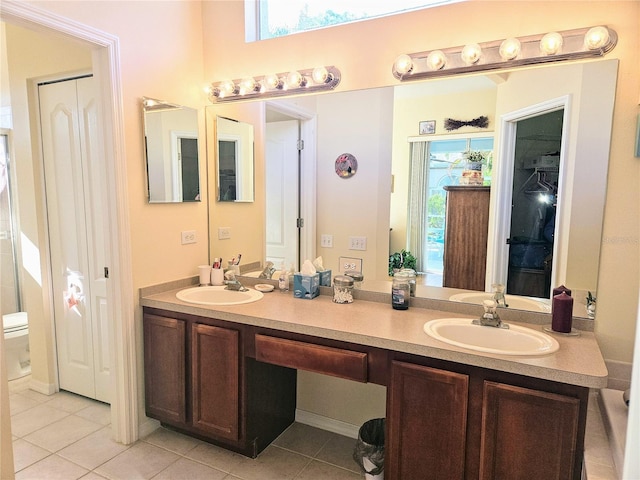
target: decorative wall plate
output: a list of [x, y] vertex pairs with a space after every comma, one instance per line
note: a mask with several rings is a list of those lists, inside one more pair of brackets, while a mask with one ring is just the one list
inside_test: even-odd
[[343, 153], [336, 158], [335, 165], [335, 170], [337, 175], [342, 178], [348, 178], [352, 176], [356, 173], [358, 166], [356, 158], [351, 154], [347, 153]]

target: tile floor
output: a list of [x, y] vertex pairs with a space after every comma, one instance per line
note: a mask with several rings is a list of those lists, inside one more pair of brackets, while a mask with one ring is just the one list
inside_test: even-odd
[[[213, 480], [353, 480], [363, 478], [351, 456], [354, 444], [352, 439], [296, 422], [256, 459], [250, 459], [189, 437], [161, 428], [132, 445], [124, 446], [110, 439], [110, 408], [106, 405], [66, 392], [46, 396], [28, 389], [27, 382], [11, 382], [10, 396], [15, 469], [17, 480], [81, 479], [90, 480], [102, 479]], [[588, 480], [618, 480], [616, 474], [607, 438], [594, 392], [589, 403], [585, 444], [585, 461]]]
[[25, 386], [21, 388], [12, 386], [10, 394], [14, 457], [16, 480], [80, 479], [91, 480], [101, 479], [208, 480], [318, 480], [355, 480], [363, 478], [351, 456], [356, 440], [296, 422], [256, 459], [250, 459], [178, 433], [161, 428], [132, 445], [124, 446], [110, 439], [110, 406], [66, 392], [46, 396], [30, 390]]

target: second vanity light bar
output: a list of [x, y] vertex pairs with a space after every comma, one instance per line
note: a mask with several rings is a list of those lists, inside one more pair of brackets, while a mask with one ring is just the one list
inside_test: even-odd
[[340, 72], [335, 66], [326, 66], [288, 72], [247, 78], [239, 80], [229, 80], [210, 85], [209, 99], [214, 103], [263, 98], [309, 93], [334, 89], [339, 83], [341, 78]]
[[520, 37], [514, 37], [501, 40], [409, 54], [400, 55], [393, 64], [392, 72], [395, 77], [402, 81], [422, 79], [458, 73], [465, 73], [560, 61], [603, 56], [615, 47], [618, 38], [615, 31], [605, 26], [592, 27]]

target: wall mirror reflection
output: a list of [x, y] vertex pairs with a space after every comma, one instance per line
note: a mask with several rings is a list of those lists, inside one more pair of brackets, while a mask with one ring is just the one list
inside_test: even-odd
[[[549, 65], [494, 74], [457, 77], [372, 89], [272, 100], [266, 104], [264, 119], [254, 119], [265, 131], [265, 145], [269, 145], [271, 125], [288, 122], [305, 143], [303, 168], [292, 164], [290, 169], [300, 170], [301, 193], [286, 198], [302, 209], [305, 226], [293, 230], [291, 237], [303, 259], [322, 256], [326, 267], [339, 272], [341, 256], [363, 259], [364, 289], [389, 292], [388, 258], [391, 253], [407, 248], [413, 221], [408, 217], [411, 174], [410, 162], [413, 143], [476, 138], [492, 139], [493, 163], [487, 232], [484, 291], [490, 292], [493, 283], [514, 284], [513, 295], [536, 300], [515, 302], [511, 308], [539, 311], [538, 305], [548, 301], [548, 289], [563, 283], [576, 291], [575, 315], [587, 318], [585, 300], [588, 290], [596, 296], [611, 127], [618, 63], [617, 59], [559, 65]], [[544, 248], [551, 249], [553, 262], [552, 277], [545, 273], [535, 289], [528, 289], [532, 283], [521, 276], [530, 266], [543, 264], [546, 257], [524, 258], [519, 251], [529, 247], [510, 248], [511, 236], [529, 243], [533, 254], [544, 239], [544, 230], [554, 216], [554, 242], [545, 242]], [[450, 300], [457, 294], [468, 294], [461, 300], [475, 303], [477, 295], [467, 290], [428, 284], [429, 272], [425, 267], [417, 296]], [[357, 175], [348, 180], [338, 178], [333, 171], [332, 160], [347, 151], [363, 161]], [[491, 120], [486, 130], [467, 126], [453, 132], [443, 130], [443, 118], [472, 119], [484, 114]], [[531, 192], [536, 182], [552, 184], [554, 206], [539, 208]], [[428, 247], [444, 248], [444, 226], [433, 225], [434, 229], [423, 231], [421, 237]], [[427, 118], [436, 120], [436, 134], [420, 135], [418, 125]], [[367, 238], [366, 250], [350, 250], [349, 238], [355, 236]], [[533, 118], [540, 117], [546, 127], [558, 121], [554, 132], [541, 131]], [[304, 204], [314, 205], [315, 221], [304, 214]], [[265, 178], [270, 176], [269, 151], [265, 148]], [[332, 235], [332, 247], [322, 246], [322, 235]], [[513, 201], [524, 194], [527, 205], [514, 207]], [[264, 263], [270, 249], [252, 255]], [[266, 210], [266, 226], [269, 215], [278, 214], [274, 208]], [[438, 264], [425, 257], [422, 265]], [[305, 174], [304, 165], [315, 165]], [[310, 180], [314, 188], [303, 187]], [[543, 159], [552, 162], [543, 167]], [[525, 131], [531, 126], [535, 133]]]
[[143, 96], [144, 133], [147, 174], [148, 203], [175, 203], [200, 201], [199, 165], [198, 150], [198, 110]]
[[216, 146], [217, 168], [217, 200], [221, 202], [254, 202], [254, 130], [253, 125], [217, 115], [216, 122]]

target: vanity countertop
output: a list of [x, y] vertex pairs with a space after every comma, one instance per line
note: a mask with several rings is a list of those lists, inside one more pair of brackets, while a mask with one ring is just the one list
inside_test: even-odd
[[[276, 291], [264, 294], [264, 298], [257, 302], [230, 306], [211, 306], [190, 304], [177, 299], [176, 294], [181, 288], [156, 293], [151, 289], [142, 289], [140, 302], [142, 306], [212, 318], [226, 321], [347, 342], [439, 359], [590, 388], [606, 388], [608, 372], [594, 334], [583, 330], [579, 336], [554, 335], [560, 346], [559, 351], [551, 355], [524, 357], [500, 355], [473, 351], [447, 344], [430, 337], [422, 331], [424, 323], [432, 319], [454, 317], [475, 318], [471, 315], [413, 307], [403, 311], [393, 309], [390, 304], [358, 299], [351, 304], [333, 304], [331, 295], [321, 295], [311, 300], [295, 299], [290, 291], [286, 295]], [[543, 326], [509, 321], [516, 325], [521, 325], [536, 330], [541, 330]]]

